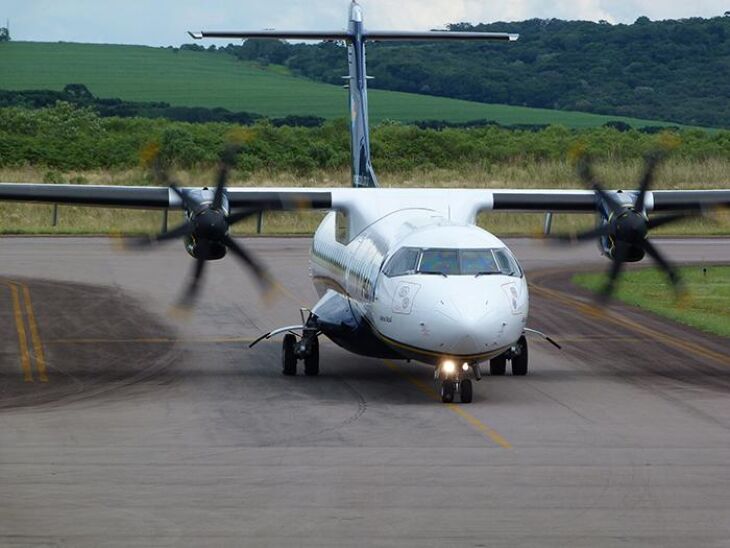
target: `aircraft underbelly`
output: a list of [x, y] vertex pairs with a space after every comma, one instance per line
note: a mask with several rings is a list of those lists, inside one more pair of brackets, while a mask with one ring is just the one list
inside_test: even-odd
[[368, 321], [351, 306], [348, 298], [334, 290], [329, 289], [311, 311], [316, 316], [318, 325], [323, 334], [329, 338], [339, 346], [351, 352], [368, 357], [397, 359], [401, 359], [405, 357], [385, 343], [376, 335]]

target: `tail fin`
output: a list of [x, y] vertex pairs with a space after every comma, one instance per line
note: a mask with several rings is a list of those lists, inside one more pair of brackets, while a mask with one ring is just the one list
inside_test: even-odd
[[348, 79], [350, 115], [352, 181], [353, 187], [378, 187], [378, 182], [371, 162], [368, 110], [366, 60], [365, 45], [367, 41], [411, 41], [434, 40], [471, 40], [516, 41], [519, 36], [515, 34], [497, 33], [434, 31], [430, 32], [390, 31], [364, 31], [362, 10], [357, 1], [352, 0], [350, 7], [348, 27], [346, 31], [257, 31], [189, 32], [190, 36], [195, 39], [210, 38], [230, 38], [241, 39], [254, 38], [346, 41], [348, 46], [349, 75], [344, 78]]

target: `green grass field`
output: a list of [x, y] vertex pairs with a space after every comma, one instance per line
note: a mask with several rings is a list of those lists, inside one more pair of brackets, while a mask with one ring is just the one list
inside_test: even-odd
[[[10, 90], [45, 89], [60, 90], [68, 83], [84, 83], [96, 96], [134, 101], [164, 101], [176, 106], [222, 107], [234, 111], [247, 111], [271, 117], [291, 115], [314, 115], [329, 119], [347, 116], [347, 92], [343, 88], [293, 76], [280, 66], [263, 68], [251, 63], [245, 63], [226, 55], [136, 46], [57, 43], [10, 42], [0, 44], [0, 88]], [[389, 91], [371, 90], [370, 95], [371, 119], [376, 122], [388, 119], [403, 121], [426, 120], [443, 120], [462, 122], [480, 119], [493, 120], [503, 124], [553, 124], [576, 128], [600, 126], [611, 120], [622, 120], [635, 127], [669, 125], [665, 123], [613, 116], [487, 104]]]
[[[673, 291], [662, 273], [653, 268], [629, 271], [625, 273], [616, 296], [623, 302], [642, 308], [683, 324], [714, 334], [730, 337], [730, 266], [709, 266], [705, 267], [685, 267], [680, 270], [688, 292], [688, 298], [679, 305], [675, 302]], [[595, 291], [599, 290], [605, 282], [604, 274], [576, 274], [572, 281], [582, 287]]]

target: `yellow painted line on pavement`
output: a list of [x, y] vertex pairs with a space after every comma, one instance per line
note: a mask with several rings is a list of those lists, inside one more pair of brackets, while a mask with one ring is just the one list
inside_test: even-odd
[[597, 317], [638, 333], [662, 343], [668, 346], [707, 358], [723, 365], [730, 365], [730, 356], [717, 352], [695, 343], [671, 337], [653, 329], [640, 324], [618, 313], [611, 311], [603, 311], [597, 312], [595, 306], [587, 304], [560, 291], [547, 288], [533, 283], [530, 288], [539, 295], [561, 302], [590, 317]]
[[[513, 446], [500, 434], [495, 429], [481, 421], [463, 408], [461, 405], [450, 403], [452, 404], [444, 404], [447, 408], [462, 418], [471, 426], [499, 446], [506, 449], [511, 449]], [[441, 402], [440, 396], [428, 385], [419, 379], [410, 375], [405, 372], [395, 363], [389, 360], [383, 360], [386, 366], [394, 372], [408, 381], [433, 400]]]
[[24, 321], [23, 319], [19, 292], [17, 286], [10, 283], [5, 283], [10, 288], [14, 317], [19, 344], [20, 357], [23, 376], [25, 382], [33, 382], [33, 378], [29, 353], [28, 350], [28, 344]]
[[32, 342], [36, 368], [39, 378], [41, 382], [48, 382], [48, 378], [44, 352], [34, 311], [32, 305], [30, 290], [26, 284], [18, 284], [22, 286], [25, 303], [26, 314], [28, 321]]
[[[443, 404], [450, 410], [461, 417], [470, 425], [494, 443], [503, 448], [510, 449], [513, 447], [505, 438], [494, 429], [481, 421], [466, 411], [460, 405], [453, 404]], [[394, 362], [386, 359], [382, 361], [388, 368], [412, 384], [431, 399], [441, 403], [441, 398], [432, 388], [419, 379], [408, 374], [404, 371]], [[306, 308], [304, 304], [292, 293], [282, 286], [278, 286], [281, 292], [301, 307]]]

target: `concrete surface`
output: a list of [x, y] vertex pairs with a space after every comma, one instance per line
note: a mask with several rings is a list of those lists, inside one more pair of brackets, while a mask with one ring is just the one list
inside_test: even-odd
[[[563, 342], [563, 352], [532, 338], [529, 377], [486, 378], [475, 386], [474, 404], [445, 406], [437, 402], [429, 367], [356, 357], [326, 342], [322, 346], [322, 375], [318, 378], [281, 376], [278, 340], [247, 350], [247, 341], [274, 327], [298, 321], [298, 308], [316, 300], [307, 273], [308, 239], [256, 239], [249, 244], [273, 269], [286, 291], [274, 303], [261, 302], [251, 281], [231, 258], [212, 266], [198, 309], [187, 321], [165, 315], [184, 284], [191, 262], [179, 244], [151, 253], [119, 254], [107, 239], [0, 238], [0, 418], [0, 546], [12, 546], [730, 546], [730, 342], [616, 306], [600, 318], [594, 315], [584, 294], [570, 287], [564, 270], [606, 266], [593, 246], [563, 250], [528, 240], [508, 241], [533, 281], [531, 324]], [[662, 240], [661, 245], [673, 259], [689, 262], [730, 262], [729, 240]], [[15, 316], [19, 309], [25, 335], [26, 365]]]

